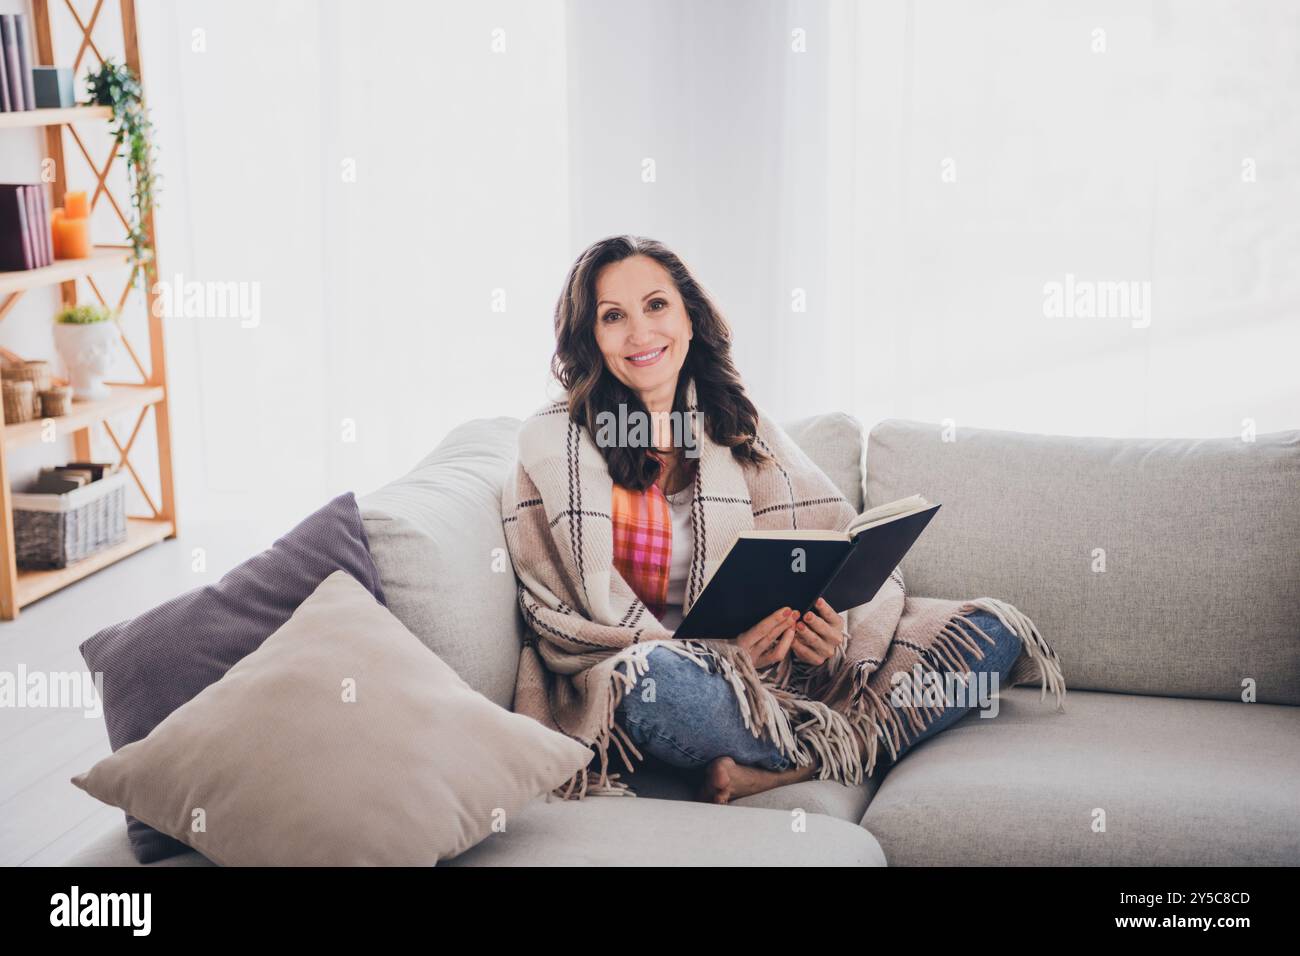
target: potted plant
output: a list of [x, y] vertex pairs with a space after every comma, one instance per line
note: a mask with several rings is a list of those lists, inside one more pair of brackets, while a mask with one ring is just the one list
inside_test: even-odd
[[126, 144], [126, 151], [120, 154], [126, 161], [132, 191], [133, 221], [128, 229], [134, 263], [143, 270], [146, 277], [151, 277], [155, 268], [152, 236], [147, 227], [147, 216], [154, 205], [156, 186], [160, 177], [154, 172], [155, 151], [152, 142], [152, 125], [143, 100], [143, 89], [136, 74], [126, 65], [116, 63], [110, 58], [87, 77], [88, 105], [108, 106], [112, 111], [112, 131], [117, 145]]
[[68, 370], [74, 401], [100, 400], [108, 397], [109, 391], [103, 380], [111, 367], [120, 334], [113, 313], [106, 308], [94, 305], [67, 307], [57, 314], [54, 334], [56, 347]]

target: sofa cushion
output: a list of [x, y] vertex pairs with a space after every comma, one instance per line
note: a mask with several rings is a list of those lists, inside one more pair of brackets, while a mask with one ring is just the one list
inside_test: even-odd
[[[536, 799], [506, 821], [505, 831], [493, 833], [471, 850], [439, 863], [445, 866], [595, 866], [772, 865], [886, 866], [880, 846], [870, 833], [856, 824], [813, 814], [796, 819], [789, 812], [630, 797], [592, 797], [580, 802]], [[135, 866], [123, 829], [118, 828], [97, 838], [62, 865], [78, 867]], [[168, 866], [211, 866], [210, 860], [193, 851], [153, 865]]]
[[210, 867], [215, 865], [212, 861], [182, 844], [183, 852], [158, 860], [141, 863], [133, 852], [126, 827], [114, 826], [89, 841], [70, 857], [58, 865], [68, 867], [112, 867], [116, 868], [137, 866], [158, 867]]
[[426, 648], [356, 580], [340, 570], [329, 576], [274, 634], [191, 701], [169, 715], [145, 740], [126, 745], [72, 782], [225, 865], [427, 865], [464, 851], [534, 798], [562, 784], [590, 761], [590, 751], [578, 742], [487, 700]]
[[832, 481], [858, 512], [864, 510], [864, 501], [862, 460], [865, 446], [862, 424], [855, 418], [840, 411], [807, 417], [781, 425], [787, 434]]
[[908, 590], [916, 595], [957, 598], [988, 596], [1009, 600], [1033, 619], [1060, 657], [1069, 688], [1240, 700], [1246, 681], [1261, 702], [1300, 705], [1300, 431], [1261, 435], [1252, 443], [1234, 439], [1109, 439], [1057, 437], [963, 428], [946, 442], [940, 426], [888, 420], [871, 430], [866, 460], [866, 493], [870, 506], [918, 492], [944, 506], [902, 565]]
[[1044, 711], [1037, 688], [1003, 689], [995, 718], [970, 714], [942, 733], [919, 744], [888, 771], [861, 823], [879, 840], [891, 865], [1154, 865], [1217, 866], [1300, 865], [1300, 709], [1288, 706], [1070, 691], [1064, 713]]
[[783, 811], [639, 797], [595, 797], [580, 801], [536, 799], [500, 832], [495, 833], [456, 858], [445, 861], [448, 866], [703, 866], [776, 865], [885, 866], [885, 857], [873, 835], [854, 823], [813, 813], [798, 815]]
[[502, 707], [511, 708], [525, 625], [517, 606], [517, 585], [500, 520], [500, 494], [513, 461], [519, 420], [505, 417], [470, 421], [456, 428], [409, 473], [359, 500], [372, 553], [383, 583], [387, 606], [401, 622], [474, 688]]
[[[877, 774], [860, 784], [849, 786], [830, 780], [811, 780], [777, 787], [767, 791], [731, 801], [731, 805], [787, 811], [802, 809], [810, 813], [824, 814], [854, 823], [860, 821], [881, 779]], [[632, 788], [638, 797], [673, 800], [694, 800], [696, 788], [694, 776], [671, 766], [655, 761], [651, 758], [641, 764], [630, 774], [618, 769], [620, 765], [616, 758], [614, 768]]]
[[[110, 743], [114, 751], [146, 737], [163, 719], [218, 679], [280, 627], [329, 574], [343, 569], [382, 602], [384, 595], [354, 496], [347, 492], [306, 518], [266, 550], [228, 572], [216, 583], [194, 589], [129, 620], [101, 630], [79, 646], [90, 673], [103, 672], [103, 709]], [[132, 845], [143, 863], [187, 850], [186, 846], [127, 816]]]

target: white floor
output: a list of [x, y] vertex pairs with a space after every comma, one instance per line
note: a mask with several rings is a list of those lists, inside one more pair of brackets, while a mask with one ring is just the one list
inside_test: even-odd
[[[103, 627], [131, 617], [175, 595], [218, 579], [225, 571], [263, 549], [295, 522], [276, 527], [233, 522], [183, 527], [179, 538], [157, 544], [23, 609], [15, 622], [0, 622], [0, 671], [61, 672], [86, 670], [78, 649], [80, 643]], [[56, 865], [72, 855], [79, 847], [108, 829], [125, 826], [123, 813], [92, 798], [69, 781], [111, 752], [102, 717], [87, 718], [81, 711], [0, 707], [0, 865]], [[204, 567], [196, 571], [196, 557], [202, 556]]]

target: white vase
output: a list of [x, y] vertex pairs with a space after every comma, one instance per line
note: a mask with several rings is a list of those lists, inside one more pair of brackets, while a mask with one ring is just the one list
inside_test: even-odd
[[55, 323], [54, 329], [55, 345], [68, 370], [74, 401], [102, 400], [111, 394], [102, 380], [111, 368], [120, 333], [116, 322], [110, 320], [87, 324]]

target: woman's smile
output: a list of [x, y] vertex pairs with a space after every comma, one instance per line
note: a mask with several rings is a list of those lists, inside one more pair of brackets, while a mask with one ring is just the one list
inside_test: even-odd
[[627, 357], [627, 360], [636, 367], [646, 367], [654, 365], [661, 360], [668, 350], [669, 346], [665, 345], [659, 347], [642, 351]]

